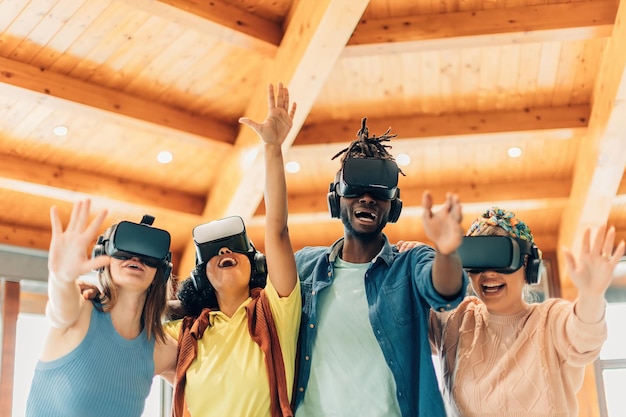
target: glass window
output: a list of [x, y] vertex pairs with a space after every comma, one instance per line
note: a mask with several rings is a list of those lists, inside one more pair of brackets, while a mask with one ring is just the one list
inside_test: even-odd
[[607, 340], [603, 346], [600, 357], [596, 364], [596, 381], [598, 388], [600, 411], [601, 417], [621, 417], [626, 415], [626, 403], [623, 398], [624, 386], [626, 382], [626, 335], [623, 331], [623, 321], [626, 314], [626, 302], [620, 295], [621, 300], [607, 303], [606, 318], [608, 330]]
[[608, 336], [607, 340], [603, 346], [600, 357], [603, 360], [622, 359], [626, 358], [626, 334], [623, 330], [623, 325], [624, 317], [626, 317], [626, 302], [619, 303], [607, 303], [606, 318], [608, 330]]
[[612, 417], [620, 417], [626, 415], [626, 403], [624, 400], [624, 385], [626, 382], [626, 368], [622, 368], [620, 369], [604, 369], [602, 373], [605, 395], [607, 416]]

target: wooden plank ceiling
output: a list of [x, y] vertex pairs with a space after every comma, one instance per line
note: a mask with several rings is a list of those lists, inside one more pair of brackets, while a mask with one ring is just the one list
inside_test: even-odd
[[[290, 226], [294, 246], [329, 244], [342, 234], [341, 223], [328, 217], [325, 193], [340, 163], [330, 158], [354, 139], [362, 117], [368, 117], [369, 132], [380, 136], [389, 126], [399, 136], [391, 142], [393, 155], [407, 154], [411, 161], [400, 181], [404, 209], [399, 223], [386, 228], [390, 239], [426, 240], [420, 222], [422, 191], [429, 188], [440, 203], [447, 191], [458, 192], [464, 204], [465, 224], [492, 204], [515, 211], [534, 231], [538, 245], [548, 254], [564, 245], [577, 247], [583, 228], [609, 222], [617, 227], [619, 237], [626, 238], [626, 0], [573, 1], [517, 0], [242, 0], [201, 2], [178, 0], [2, 0], [0, 6], [0, 243], [46, 250], [50, 239], [48, 208], [55, 203], [67, 219], [73, 200], [90, 196], [97, 208], [109, 208], [108, 223], [126, 219], [138, 221], [145, 212], [156, 216], [155, 225], [171, 231], [177, 272], [184, 277], [193, 265], [192, 226], [235, 213], [245, 218], [254, 243], [263, 247], [262, 146], [249, 129], [241, 129], [237, 121], [242, 115], [264, 119], [266, 84], [285, 82], [298, 106], [294, 129], [286, 145], [286, 160], [299, 162], [301, 171], [288, 175]], [[174, 159], [166, 165], [156, 162], [159, 151], [170, 151]], [[521, 148], [521, 156], [513, 159], [506, 154], [510, 147]], [[65, 125], [68, 134], [57, 137], [52, 130]], [[571, 288], [561, 270], [563, 289]]]

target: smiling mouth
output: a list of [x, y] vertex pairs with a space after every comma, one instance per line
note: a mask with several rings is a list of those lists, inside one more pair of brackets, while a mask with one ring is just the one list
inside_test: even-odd
[[232, 267], [237, 265], [237, 261], [233, 258], [229, 257], [224, 257], [226, 258], [221, 259], [217, 266], [220, 268], [225, 268]]
[[481, 284], [481, 286], [483, 294], [494, 294], [498, 293], [505, 287], [505, 283], [490, 283], [486, 284]]
[[362, 220], [368, 222], [373, 222], [376, 220], [377, 216], [375, 213], [366, 211], [357, 210], [356, 212], [355, 210], [355, 217], [360, 220]]

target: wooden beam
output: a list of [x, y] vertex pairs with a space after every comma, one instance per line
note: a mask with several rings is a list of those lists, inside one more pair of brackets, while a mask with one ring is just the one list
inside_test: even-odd
[[237, 127], [211, 118], [182, 111], [160, 104], [123, 93], [5, 58], [0, 57], [0, 93], [15, 97], [19, 97], [60, 109], [67, 109], [80, 114], [138, 127], [153, 132], [159, 137], [165, 134], [176, 135], [177, 139], [191, 141], [199, 145], [210, 140], [231, 143], [235, 140]]
[[32, 187], [38, 185], [48, 189], [52, 198], [65, 199], [68, 192], [102, 197], [106, 199], [123, 202], [129, 204], [160, 208], [185, 213], [200, 214], [205, 204], [205, 196], [195, 195], [172, 189], [166, 189], [133, 181], [90, 173], [28, 160], [0, 153], [0, 187], [8, 188], [21, 192], [25, 192]]
[[[586, 228], [595, 229], [607, 221], [622, 179], [626, 165], [626, 147], [624, 143], [624, 132], [626, 132], [626, 0], [621, 0], [612, 36], [607, 42], [599, 69], [592, 98], [592, 108], [586, 137], [580, 144], [575, 165], [570, 200], [562, 218], [559, 239], [560, 246], [572, 247], [576, 254], [579, 249], [583, 233]], [[566, 272], [563, 259], [559, 257], [559, 272], [562, 279], [564, 298], [574, 299], [577, 293]]]
[[[495, 111], [487, 113], [475, 113], [409, 116], [403, 117], [368, 118], [367, 122], [369, 131], [381, 134], [391, 127], [391, 133], [397, 133], [399, 139], [405, 139], [467, 135], [476, 136], [491, 133], [514, 132], [518, 133], [533, 132], [540, 130], [556, 130], [562, 138], [572, 137], [575, 129], [587, 127], [591, 110], [588, 105], [527, 109], [515, 111]], [[301, 146], [317, 144], [321, 142], [328, 143], [348, 143], [356, 138], [356, 133], [360, 127], [360, 120], [343, 120], [314, 124], [308, 124], [301, 129], [294, 145]]]
[[20, 287], [19, 283], [0, 279], [0, 322], [1, 342], [0, 383], [0, 397], [2, 400], [0, 403], [0, 417], [12, 417], [12, 412], [13, 386], [17, 319], [19, 312], [19, 307]]
[[[559, 237], [559, 247], [571, 247], [575, 254], [579, 252], [583, 233], [586, 228], [596, 229], [607, 221], [626, 166], [626, 147], [624, 143], [624, 132], [626, 132], [626, 0], [620, 0], [613, 31], [604, 48], [592, 97], [592, 108], [587, 137], [580, 144], [574, 170], [571, 196], [562, 218]], [[586, 416], [600, 416], [597, 399], [594, 395], [596, 388], [595, 376], [591, 368], [587, 367], [585, 379], [577, 398], [581, 410], [586, 410]], [[559, 254], [558, 263], [563, 298], [573, 300], [578, 292], [567, 273], [564, 257]]]
[[579, 2], [511, 7], [437, 14], [404, 16], [391, 18], [363, 20], [357, 27], [342, 56], [363, 56], [464, 48], [470, 47], [474, 48], [534, 42], [558, 42], [589, 39], [610, 36], [618, 5], [614, 0], [593, 2]]
[[18, 225], [0, 224], [0, 244], [4, 244], [13, 246], [33, 249], [48, 250], [50, 245], [51, 233], [49, 229], [40, 229]]
[[[28, 194], [40, 195], [48, 199], [47, 207], [54, 205], [58, 208], [61, 219], [65, 222], [69, 219], [73, 202], [90, 197], [92, 210], [96, 211], [107, 209], [109, 213], [104, 221], [103, 230], [110, 225], [122, 220], [139, 221], [145, 213], [152, 215], [156, 218], [154, 226], [169, 231], [171, 235], [171, 251], [181, 251], [191, 240], [191, 231], [194, 226], [201, 223], [201, 216], [154, 207], [149, 207], [129, 204], [121, 201], [95, 197], [91, 195], [68, 191], [32, 184], [26, 192], [25, 198], [31, 198]], [[47, 250], [51, 238], [49, 228], [41, 229], [31, 229], [20, 224], [9, 223], [8, 219], [3, 219], [4, 224], [0, 224], [0, 243], [23, 247]], [[4, 183], [0, 178], [0, 189]], [[47, 218], [47, 212], [41, 214]]]
[[[571, 186], [571, 179], [547, 179], [526, 181], [521, 188], [519, 183], [504, 182], [500, 183], [492, 183], [487, 186], [479, 187], [469, 184], [434, 187], [428, 188], [433, 197], [434, 201], [444, 201], [447, 192], [457, 193], [462, 200], [463, 207], [473, 204], [483, 204], [485, 209], [494, 201], [539, 201], [552, 198], [568, 198]], [[308, 193], [289, 193], [289, 211], [290, 215], [320, 212], [327, 213], [327, 204], [323, 194], [328, 190], [321, 190], [315, 189]], [[401, 186], [401, 196], [404, 207], [417, 207], [421, 205], [421, 200], [424, 187], [414, 185]], [[263, 215], [265, 211], [261, 206], [255, 215]]]
[[[266, 89], [269, 83], [282, 82], [289, 87], [291, 99], [297, 102], [298, 108], [291, 133], [284, 144], [284, 148], [288, 149], [299, 131], [334, 65], [370, 0], [319, 0], [314, 2], [307, 1], [299, 3], [291, 19], [275, 58], [263, 72], [244, 115], [261, 122], [267, 114]], [[221, 168], [223, 181], [219, 181], [213, 189], [203, 215], [206, 220], [237, 214], [248, 220], [255, 211], [263, 195], [264, 171], [262, 151], [262, 143], [251, 129], [244, 127], [238, 136], [231, 157], [225, 160]], [[191, 243], [185, 251], [182, 262], [183, 268], [190, 269], [194, 263], [194, 249]]]
[[199, 1], [173, 0], [127, 0], [126, 3], [153, 15], [189, 28], [193, 28], [199, 32], [241, 48], [247, 49], [269, 57], [273, 57], [282, 38], [282, 29], [280, 24], [258, 16], [223, 1], [213, 0], [209, 2]]

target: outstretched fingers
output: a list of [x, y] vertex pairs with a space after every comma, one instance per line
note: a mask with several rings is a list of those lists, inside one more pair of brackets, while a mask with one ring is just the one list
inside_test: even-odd
[[87, 228], [86, 227], [85, 234], [90, 237], [91, 237], [95, 236], [98, 232], [102, 224], [108, 213], [107, 210], [101, 210], [91, 222]]
[[433, 215], [432, 210], [433, 204], [433, 200], [432, 196], [428, 190], [423, 191], [422, 200], [422, 205], [424, 210], [423, 215], [424, 219], [430, 219]]
[[289, 116], [292, 121], [295, 115], [297, 107], [295, 101], [293, 104], [292, 102], [291, 110], [289, 112]]
[[[276, 99], [276, 97], [273, 84], [270, 83], [268, 86], [268, 97], [267, 95], [268, 103], [268, 109], [272, 109], [276, 107], [280, 107], [281, 106], [277, 106]], [[279, 96], [280, 94], [280, 86], [279, 88]]]
[[58, 234], [63, 232], [62, 231], [62, 224], [56, 206], [52, 206], [50, 209], [50, 213], [51, 231], [53, 237]]
[[615, 243], [616, 233], [615, 227], [611, 226], [605, 235], [599, 231], [595, 240], [602, 241], [603, 238], [601, 256], [609, 260], [613, 266], [616, 266], [617, 264], [623, 256], [625, 251], [625, 244], [623, 240], [615, 247]]

